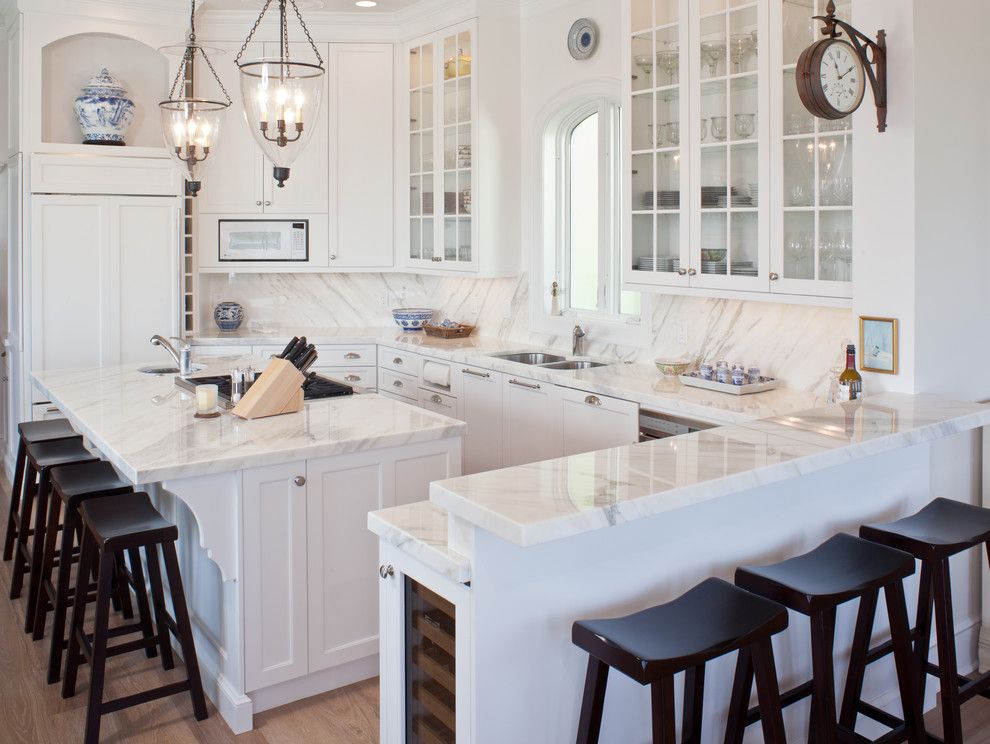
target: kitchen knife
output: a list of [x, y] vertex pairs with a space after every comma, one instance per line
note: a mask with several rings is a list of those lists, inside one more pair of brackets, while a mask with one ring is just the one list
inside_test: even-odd
[[288, 354], [299, 340], [299, 337], [293, 337], [292, 339], [284, 349], [282, 353], [278, 355], [278, 359], [279, 358], [285, 359]]
[[306, 373], [310, 367], [314, 364], [318, 357], [318, 353], [316, 352], [315, 348], [311, 348], [309, 352], [301, 359], [298, 365], [297, 365], [301, 372]]
[[305, 337], [300, 337], [284, 359], [294, 364], [296, 360], [306, 347], [307, 342]]

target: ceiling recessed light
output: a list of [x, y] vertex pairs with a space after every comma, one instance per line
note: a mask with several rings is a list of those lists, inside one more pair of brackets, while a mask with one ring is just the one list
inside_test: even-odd
[[356, 0], [355, 5], [361, 8], [372, 8], [377, 6], [378, 4], [376, 0]]

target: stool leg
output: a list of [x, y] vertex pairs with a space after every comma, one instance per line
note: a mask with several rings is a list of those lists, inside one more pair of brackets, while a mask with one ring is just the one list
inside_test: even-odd
[[580, 744], [598, 744], [600, 733], [605, 695], [609, 670], [608, 665], [593, 656], [589, 656], [589, 660], [584, 690], [582, 705], [576, 742]]
[[35, 480], [37, 473], [29, 461], [26, 465], [26, 469], [20, 502], [20, 511], [19, 518], [20, 528], [16, 537], [14, 561], [10, 591], [10, 599], [19, 599], [23, 584], [23, 579], [27, 566], [27, 561], [25, 557], [27, 550], [27, 540], [34, 501], [37, 491]]
[[934, 568], [934, 608], [937, 642], [943, 725], [943, 736], [945, 744], [959, 744], [963, 743], [954, 628], [948, 559], [942, 559]]
[[115, 555], [115, 563], [116, 569], [115, 574], [114, 605], [116, 610], [122, 613], [124, 619], [133, 619], [133, 606], [131, 600], [129, 585], [125, 578], [125, 572], [126, 568], [123, 553]]
[[157, 545], [147, 545], [145, 550], [152, 595], [158, 639], [159, 650], [161, 655], [163, 669], [170, 670], [174, 668], [174, 661], [171, 644], [170, 631], [167, 621], [167, 610], [165, 605], [164, 596]]
[[25, 610], [25, 618], [24, 631], [28, 633], [33, 632], [35, 611], [40, 591], [41, 571], [44, 550], [47, 509], [50, 496], [50, 468], [43, 468], [40, 475], [38, 492], [35, 507], [35, 521], [30, 569], [28, 598]]
[[933, 574], [932, 564], [928, 561], [922, 561], [921, 566], [917, 609], [913, 660], [916, 677], [919, 699], [924, 701], [927, 684], [927, 667], [931, 640], [932, 610], [934, 601]]
[[33, 633], [33, 640], [39, 640], [43, 638], [48, 611], [52, 606], [45, 590], [45, 583], [49, 581], [53, 570], [57, 541], [59, 533], [59, 523], [61, 512], [61, 499], [57, 493], [52, 493], [49, 499], [48, 512], [42, 556], [38, 580], [39, 587], [34, 614]]
[[[47, 680], [50, 685], [56, 683], [60, 678], [64, 644], [66, 619], [72, 562], [72, 554], [76, 536], [78, 513], [74, 508], [65, 508], [59, 558], [59, 564], [54, 604]], [[79, 573], [85, 577], [88, 573], [84, 568], [84, 564], [80, 561]]]
[[90, 567], [96, 557], [96, 547], [95, 543], [87, 531], [83, 530], [72, 614], [68, 634], [68, 646], [66, 658], [66, 671], [63, 679], [62, 698], [69, 698], [75, 695], [77, 676], [81, 653], [80, 648], [79, 634], [84, 633], [84, 620], [90, 577]]
[[194, 640], [177, 559], [174, 541], [168, 541], [161, 546], [168, 578], [179, 639], [190, 685], [190, 692], [196, 719], [201, 721], [206, 719], [208, 715], [202, 684]]
[[753, 662], [751, 649], [747, 647], [739, 650], [733, 685], [730, 700], [725, 739], [725, 744], [742, 744], [746, 727], [746, 721], [754, 678]]
[[878, 601], [878, 592], [873, 591], [860, 598], [856, 624], [839, 720], [841, 726], [850, 731], [855, 730], [865, 675], [870, 642], [875, 620], [876, 609]]
[[[134, 579], [134, 590], [137, 602], [139, 622], [142, 628], [142, 633], [145, 638], [152, 638], [155, 634], [151, 619], [151, 614], [148, 600], [146, 584], [139, 550], [135, 548], [128, 551], [131, 568], [131, 574]], [[149, 646], [146, 650], [146, 655], [149, 659], [157, 657], [157, 647]]]
[[765, 744], [785, 744], [786, 736], [783, 721], [779, 687], [771, 639], [767, 637], [752, 646], [752, 661], [754, 670]]
[[115, 571], [115, 557], [113, 553], [104, 552], [100, 555], [94, 632], [92, 641], [91, 678], [84, 739], [84, 744], [98, 744], [100, 728], [109, 624], [109, 617], [113, 579]]
[[676, 744], [676, 728], [674, 698], [674, 680], [673, 675], [663, 676], [658, 682], [652, 683], [651, 688], [653, 744]]
[[835, 613], [833, 609], [811, 614], [811, 633], [813, 672], [813, 680], [812, 717], [810, 723], [810, 728], [815, 740], [827, 744], [837, 744], [837, 737], [833, 650], [834, 640]]
[[905, 724], [911, 744], [925, 744], [928, 740], [924, 722], [921, 698], [917, 695], [916, 680], [913, 672], [910, 630], [902, 582], [898, 580], [883, 588], [890, 622], [894, 653]]
[[682, 738], [682, 744], [701, 744], [701, 738], [703, 715], [703, 706], [705, 679], [705, 665], [701, 665], [687, 669], [685, 673], [685, 689], [683, 705]]
[[26, 448], [22, 438], [19, 442], [16, 457], [14, 480], [11, 491], [7, 525], [3, 553], [3, 560], [8, 561], [12, 559], [16, 533], [16, 518], [22, 494], [26, 459]]

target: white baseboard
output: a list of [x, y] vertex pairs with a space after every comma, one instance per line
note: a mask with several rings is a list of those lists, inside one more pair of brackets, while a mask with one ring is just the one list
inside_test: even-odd
[[249, 693], [254, 705], [254, 712], [258, 713], [309, 697], [343, 687], [378, 676], [380, 671], [379, 656], [375, 654], [370, 656], [286, 682]]

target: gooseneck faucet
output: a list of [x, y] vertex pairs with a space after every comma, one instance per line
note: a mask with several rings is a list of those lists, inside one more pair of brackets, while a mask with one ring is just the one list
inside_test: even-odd
[[579, 325], [576, 325], [573, 331], [572, 338], [572, 356], [585, 356], [585, 341], [587, 334], [585, 330]]
[[188, 377], [192, 372], [192, 350], [190, 345], [182, 339], [177, 337], [169, 337], [178, 343], [174, 346], [169, 340], [162, 336], [157, 334], [150, 339], [150, 343], [154, 346], [160, 346], [172, 357], [179, 369], [179, 373], [181, 377]]

